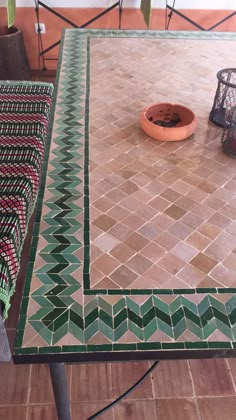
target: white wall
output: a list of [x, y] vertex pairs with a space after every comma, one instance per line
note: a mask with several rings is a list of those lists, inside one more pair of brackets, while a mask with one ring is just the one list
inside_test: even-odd
[[[215, 10], [219, 9], [228, 10], [235, 10], [236, 6], [236, 0], [176, 0], [176, 9], [210, 9]], [[106, 7], [110, 6], [118, 0], [42, 0], [46, 5], [53, 7], [75, 7], [79, 8], [88, 7]], [[138, 8], [140, 4], [140, 0], [123, 0], [123, 7], [131, 7]], [[16, 0], [18, 6], [34, 7], [34, 0]], [[165, 8], [165, 0], [152, 0], [152, 4], [154, 8]], [[5, 0], [0, 0], [0, 6], [5, 6]], [[171, 6], [173, 4], [173, 0], [168, 0], [168, 2]]]

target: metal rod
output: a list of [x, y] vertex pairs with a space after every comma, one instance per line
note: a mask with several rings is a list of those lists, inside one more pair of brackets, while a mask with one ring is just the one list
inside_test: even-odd
[[40, 55], [42, 55], [48, 52], [57, 46], [60, 45], [61, 41], [60, 39], [59, 41], [58, 41], [54, 43], [50, 46], [44, 50], [40, 52]]
[[234, 11], [234, 12], [224, 18], [217, 23], [212, 26], [211, 27], [206, 30], [209, 31], [210, 31], [214, 29], [229, 19], [233, 17], [236, 13], [236, 11]]
[[174, 13], [181, 17], [185, 20], [192, 24], [194, 26], [203, 31], [207, 30], [205, 29], [200, 25], [195, 22], [191, 19], [187, 17], [187, 16], [173, 8], [167, 4], [167, 8], [173, 12]]
[[[118, 6], [120, 7], [120, 0], [118, 1], [108, 8], [80, 26], [79, 26], [72, 22], [68, 19], [63, 17], [60, 13], [56, 12], [48, 6], [39, 0], [38, 3], [40, 5], [45, 8], [52, 13], [72, 26], [76, 28], [84, 28], [112, 10]], [[59, 40], [44, 50], [40, 52], [40, 56], [42, 56], [53, 49], [60, 44], [61, 40]]]
[[62, 20], [69, 24], [73, 27], [76, 28], [78, 28], [78, 25], [74, 23], [68, 19], [66, 18], [62, 15], [51, 8], [39, 0], [38, 3], [40, 5], [53, 14], [58, 17]]
[[[168, 7], [168, 0], [166, 0], [166, 7], [165, 22], [165, 29], [168, 30], [169, 28], [170, 23], [173, 13], [173, 11], [171, 11], [168, 15], [167, 9], [168, 9], [167, 5]], [[173, 0], [172, 9], [175, 10], [175, 0]]]
[[93, 18], [86, 22], [78, 28], [84, 28], [98, 19], [104, 15], [108, 13], [115, 8], [120, 4], [118, 0], [117, 2], [97, 15]]
[[60, 363], [50, 363], [49, 366], [54, 395], [58, 419], [59, 420], [71, 420], [70, 409], [66, 376], [65, 368], [64, 364]]
[[123, 0], [119, 0], [119, 24], [118, 26], [120, 30], [121, 28], [122, 13], [123, 9]]

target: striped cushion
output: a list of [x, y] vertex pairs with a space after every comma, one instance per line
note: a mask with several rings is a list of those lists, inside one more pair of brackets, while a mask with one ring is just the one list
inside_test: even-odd
[[23, 244], [27, 231], [27, 227], [35, 205], [40, 183], [40, 174], [44, 156], [53, 91], [53, 86], [47, 83], [15, 82], [0, 83], [0, 299], [4, 304], [4, 316], [6, 317], [10, 302], [10, 298], [15, 289], [15, 285], [19, 269], [20, 257]]

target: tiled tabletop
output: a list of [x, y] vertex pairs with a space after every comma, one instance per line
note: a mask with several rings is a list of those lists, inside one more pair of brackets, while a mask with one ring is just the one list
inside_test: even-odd
[[[235, 356], [236, 350], [236, 166], [235, 160], [223, 154], [220, 141], [222, 129], [207, 122], [217, 85], [216, 73], [223, 68], [235, 66], [236, 35], [232, 33], [125, 31], [93, 30], [78, 30], [65, 30], [59, 65], [54, 113], [48, 148], [48, 165], [44, 170], [30, 257], [14, 354], [15, 361], [80, 361], [178, 357]], [[166, 143], [149, 138], [139, 127], [139, 113], [147, 104], [166, 101], [183, 104], [191, 108], [198, 116], [198, 126], [195, 136], [185, 141]]]

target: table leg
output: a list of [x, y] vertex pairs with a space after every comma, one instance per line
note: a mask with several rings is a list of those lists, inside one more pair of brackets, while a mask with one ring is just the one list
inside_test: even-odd
[[64, 364], [60, 363], [50, 363], [49, 366], [54, 395], [56, 406], [58, 420], [71, 420], [70, 411], [70, 406], [68, 394], [68, 390], [66, 376], [65, 368]]

